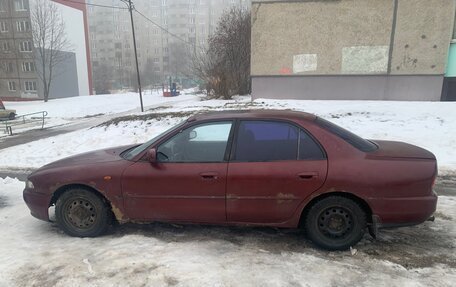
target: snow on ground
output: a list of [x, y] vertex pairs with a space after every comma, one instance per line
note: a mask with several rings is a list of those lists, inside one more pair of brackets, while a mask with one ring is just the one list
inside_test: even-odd
[[[14, 135], [28, 131], [41, 128], [40, 114], [26, 115], [33, 113], [44, 111], [48, 113], [45, 118], [45, 127], [46, 129], [70, 125], [84, 121], [91, 121], [87, 118], [108, 118], [112, 115], [123, 113], [138, 113], [140, 109], [139, 93], [126, 93], [124, 94], [101, 95], [91, 96], [83, 96], [50, 100], [49, 102], [37, 101], [11, 102], [4, 102], [7, 109], [15, 109], [18, 116], [16, 121], [12, 122]], [[193, 101], [200, 99], [195, 95], [193, 89], [183, 90], [182, 96], [176, 97], [170, 97], [166, 98], [162, 97], [161, 91], [155, 91], [148, 90], [143, 93], [143, 104], [145, 109], [151, 106], [159, 105], [165, 103]], [[7, 137], [6, 129], [3, 133], [0, 133], [0, 137]], [[23, 118], [20, 116], [25, 114], [26, 124], [22, 124]]]
[[[6, 108], [11, 109], [15, 109], [18, 115], [42, 111], [48, 111], [48, 118], [74, 118], [92, 116], [96, 115], [118, 113], [133, 110], [140, 111], [140, 103], [139, 94], [135, 93], [127, 93], [123, 94], [114, 94], [90, 96], [82, 96], [58, 99], [54, 99], [47, 102], [39, 101], [11, 102], [4, 102]], [[187, 94], [176, 97], [163, 98], [160, 91], [146, 91], [143, 95], [143, 102], [144, 106], [148, 106], [158, 104], [164, 102], [168, 102], [181, 101], [185, 99], [195, 99], [195, 95]]]
[[112, 228], [107, 235], [97, 238], [73, 238], [62, 233], [54, 223], [43, 222], [33, 218], [22, 200], [23, 183], [15, 179], [0, 179], [0, 255], [0, 286], [324, 286], [453, 286], [456, 281], [456, 256], [455, 249], [456, 229], [454, 223], [456, 216], [456, 197], [440, 197], [436, 221], [414, 227], [382, 231], [378, 240], [372, 241], [368, 235], [356, 246], [357, 251], [354, 256], [349, 252], [327, 252], [312, 248], [301, 232], [268, 228], [226, 227], [191, 225], [184, 226], [164, 224], [134, 225], [123, 225]]
[[[155, 104], [161, 106], [148, 113], [173, 113], [173, 115], [145, 121], [130, 121], [104, 127], [98, 127], [86, 129], [9, 148], [0, 151], [0, 168], [35, 168], [55, 160], [82, 152], [119, 145], [144, 142], [173, 125], [186, 118], [185, 112], [212, 111], [231, 109], [256, 109], [261, 108], [290, 109], [309, 112], [321, 116], [354, 132], [365, 138], [403, 141], [423, 147], [433, 152], [438, 160], [440, 174], [456, 173], [456, 167], [456, 117], [456, 103], [444, 102], [405, 102], [365, 101], [310, 101], [288, 100], [267, 100], [259, 99], [252, 102], [248, 96], [238, 97], [230, 101], [222, 100], [201, 100], [198, 96], [188, 95], [183, 97], [169, 98], [157, 97]], [[110, 95], [108, 96], [92, 96], [98, 107], [103, 106], [106, 113], [118, 111], [116, 105], [111, 106], [109, 97], [120, 98], [122, 96]], [[85, 103], [75, 104], [80, 112]], [[167, 101], [172, 98], [172, 102]]]

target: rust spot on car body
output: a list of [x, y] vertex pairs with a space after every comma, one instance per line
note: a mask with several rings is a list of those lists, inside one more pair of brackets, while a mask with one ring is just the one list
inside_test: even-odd
[[121, 210], [115, 206], [111, 204], [112, 206], [112, 211], [116, 219], [119, 223], [125, 223], [127, 220], [124, 219], [124, 216]]
[[295, 194], [291, 194], [279, 193], [277, 195], [277, 203], [280, 204], [293, 200], [298, 199], [293, 195]]

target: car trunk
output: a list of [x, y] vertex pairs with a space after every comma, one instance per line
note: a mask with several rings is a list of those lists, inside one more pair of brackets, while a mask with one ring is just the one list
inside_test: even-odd
[[375, 151], [369, 153], [369, 156], [381, 157], [394, 158], [403, 158], [426, 159], [435, 160], [434, 154], [427, 150], [414, 145], [408, 144], [403, 142], [389, 141], [376, 140], [372, 141], [378, 145], [378, 149]]

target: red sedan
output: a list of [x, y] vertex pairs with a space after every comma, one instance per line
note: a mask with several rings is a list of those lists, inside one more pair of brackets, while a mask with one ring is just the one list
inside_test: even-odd
[[378, 228], [419, 224], [430, 218], [436, 209], [437, 197], [433, 190], [437, 169], [435, 156], [427, 150], [401, 142], [365, 140], [330, 122], [310, 114], [298, 112], [266, 110], [259, 111], [222, 112], [197, 115], [141, 145], [119, 147], [82, 154], [51, 163], [32, 173], [28, 178], [23, 196], [34, 217], [49, 221], [48, 208], [54, 204], [58, 226], [71, 236], [88, 237], [101, 235], [114, 219], [120, 223], [157, 221], [220, 224], [257, 225], [291, 228], [304, 227], [307, 235], [317, 246], [334, 250], [346, 249], [359, 242], [367, 228], [374, 237]]

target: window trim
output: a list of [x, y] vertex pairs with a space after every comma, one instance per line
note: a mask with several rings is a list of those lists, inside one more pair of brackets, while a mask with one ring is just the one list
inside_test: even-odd
[[[8, 84], [8, 91], [12, 92], [16, 92], [17, 91], [16, 82], [14, 81], [9, 81]], [[14, 89], [11, 89], [11, 83], [13, 83]]]
[[[302, 126], [297, 123], [290, 120], [271, 118], [237, 118], [236, 121], [235, 133], [233, 137], [233, 141], [230, 155], [229, 162], [238, 163], [246, 163], [269, 162], [287, 162], [294, 161], [292, 162], [299, 161], [317, 161], [317, 159], [299, 159], [300, 132], [301, 130], [304, 132], [315, 142], [322, 152], [323, 157], [318, 160], [323, 160], [327, 161], [328, 157], [327, 158], [327, 153], [323, 146], [315, 137], [315, 136]], [[298, 140], [297, 155], [296, 159], [290, 160], [280, 160], [258, 161], [247, 161], [235, 160], [234, 157], [236, 150], [237, 144], [236, 146], [237, 141], [238, 133], [241, 121], [258, 121], [273, 122], [277, 122], [289, 124], [297, 128], [298, 132]]]
[[[35, 81], [29, 81], [31, 80], [27, 81], [28, 80], [24, 81], [24, 91], [27, 92], [32, 93], [36, 93], [37, 91], [37, 82]], [[31, 87], [33, 89], [28, 89]]]

